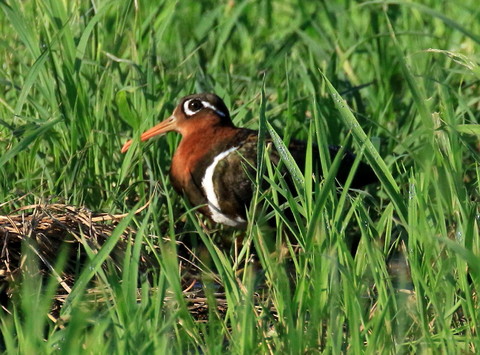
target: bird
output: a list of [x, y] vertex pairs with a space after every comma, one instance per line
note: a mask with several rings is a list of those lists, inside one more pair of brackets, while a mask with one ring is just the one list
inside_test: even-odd
[[[170, 170], [170, 180], [177, 193], [186, 196], [192, 206], [196, 206], [200, 212], [214, 222], [231, 227], [242, 229], [247, 226], [247, 211], [253, 195], [252, 171], [255, 172], [259, 135], [258, 131], [234, 126], [228, 108], [220, 97], [212, 93], [201, 93], [183, 97], [171, 115], [163, 121], [141, 134], [140, 141], [146, 141], [154, 137], [173, 131], [181, 134], [182, 138], [172, 158]], [[360, 188], [376, 181], [376, 176], [369, 165], [360, 162], [351, 184], [351, 188]], [[304, 167], [307, 144], [303, 141], [291, 139], [288, 149], [300, 168]], [[356, 156], [349, 152], [344, 152], [335, 178], [341, 184], [345, 182]], [[268, 151], [270, 160], [277, 166], [281, 158], [274, 148]], [[333, 159], [341, 149], [335, 146], [329, 146], [330, 154]], [[134, 141], [129, 139], [122, 147], [121, 152], [125, 153]], [[317, 168], [320, 166], [318, 158]]]

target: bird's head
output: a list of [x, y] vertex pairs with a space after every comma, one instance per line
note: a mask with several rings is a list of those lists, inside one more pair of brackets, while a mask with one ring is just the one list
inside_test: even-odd
[[[153, 137], [164, 134], [171, 131], [177, 132], [185, 136], [195, 131], [200, 131], [209, 127], [220, 126], [233, 126], [228, 109], [222, 99], [215, 94], [207, 93], [202, 93], [183, 97], [171, 116], [143, 133], [141, 136], [141, 141], [146, 141]], [[132, 140], [128, 140], [121, 149], [122, 153], [126, 152], [132, 143]]]

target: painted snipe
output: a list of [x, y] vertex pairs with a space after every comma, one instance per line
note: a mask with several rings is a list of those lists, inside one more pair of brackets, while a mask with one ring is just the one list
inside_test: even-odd
[[[234, 227], [243, 228], [246, 224], [246, 212], [252, 197], [252, 182], [246, 171], [247, 162], [254, 166], [257, 161], [257, 153], [258, 131], [233, 126], [229, 111], [221, 98], [210, 92], [183, 97], [171, 116], [141, 135], [141, 140], [145, 141], [153, 137], [172, 131], [182, 134], [182, 139], [172, 159], [170, 173], [171, 182], [177, 192], [185, 195], [193, 206], [200, 206], [198, 210], [215, 222]], [[351, 187], [359, 188], [376, 181], [376, 176], [367, 164], [360, 163], [356, 171]], [[355, 158], [352, 153], [344, 153], [336, 177], [340, 185], [346, 180]], [[305, 161], [306, 143], [294, 140], [287, 147], [300, 168], [302, 169]], [[280, 161], [278, 153], [273, 149], [269, 157], [275, 165]], [[126, 152], [133, 141], [129, 139], [122, 148], [122, 152]], [[338, 147], [330, 147], [330, 153], [333, 158], [338, 152]]]

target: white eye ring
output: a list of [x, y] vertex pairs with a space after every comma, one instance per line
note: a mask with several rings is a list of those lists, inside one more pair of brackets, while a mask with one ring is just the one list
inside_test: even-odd
[[193, 100], [199, 100], [197, 99], [188, 99], [183, 105], [183, 109], [184, 113], [188, 116], [191, 116], [195, 114], [204, 108], [208, 108], [210, 109], [219, 115], [219, 116], [224, 117], [226, 116], [225, 113], [219, 110], [213, 105], [207, 101], [201, 100], [200, 101], [203, 106], [203, 107], [195, 111], [192, 110], [188, 107], [190, 102]]
[[191, 116], [198, 112], [199, 111], [203, 108], [206, 106], [202, 100], [201, 102], [203, 106], [204, 107], [199, 108], [199, 109], [194, 111], [189, 108], [189, 104], [194, 100], [197, 100], [198, 102], [198, 99], [190, 99], [186, 101], [185, 102], [183, 106], [184, 111], [187, 116]]

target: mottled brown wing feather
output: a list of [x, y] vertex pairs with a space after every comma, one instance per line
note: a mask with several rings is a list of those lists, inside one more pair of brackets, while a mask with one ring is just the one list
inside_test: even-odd
[[[240, 217], [244, 218], [252, 197], [252, 178], [256, 175], [255, 169], [257, 158], [258, 135], [256, 131], [240, 128], [234, 139], [217, 146], [198, 164], [192, 174], [192, 182], [187, 196], [193, 205], [207, 204], [207, 200], [202, 187], [202, 179], [208, 166], [212, 163], [215, 156], [233, 147], [238, 148], [219, 162], [214, 171], [214, 189], [217, 196], [222, 213], [232, 218]], [[358, 188], [377, 181], [370, 166], [362, 162], [359, 166], [351, 187]], [[303, 171], [305, 163], [306, 142], [292, 140], [289, 145], [289, 151], [299, 167]], [[337, 174], [337, 179], [340, 184], [344, 183], [350, 171], [355, 158], [354, 154], [346, 152], [342, 158]], [[322, 175], [320, 160], [314, 158], [319, 156], [317, 147], [313, 147], [313, 171], [317, 177]], [[276, 165], [280, 162], [280, 158], [276, 150], [272, 149], [270, 156], [271, 161]], [[332, 161], [339, 151], [340, 147], [329, 147]], [[285, 172], [287, 183], [291, 185], [289, 175]], [[209, 215], [208, 209], [200, 209], [204, 213]], [[265, 144], [271, 143], [271, 139], [266, 139]]]
[[245, 219], [246, 209], [249, 205], [252, 197], [252, 182], [249, 176], [255, 176], [255, 168], [257, 156], [257, 147], [258, 137], [256, 132], [248, 131], [243, 131], [242, 138], [232, 144], [233, 147], [239, 147], [220, 162], [215, 169], [215, 174], [218, 178], [214, 180], [214, 189], [219, 199], [221, 209], [223, 213], [232, 216], [239, 216]]

